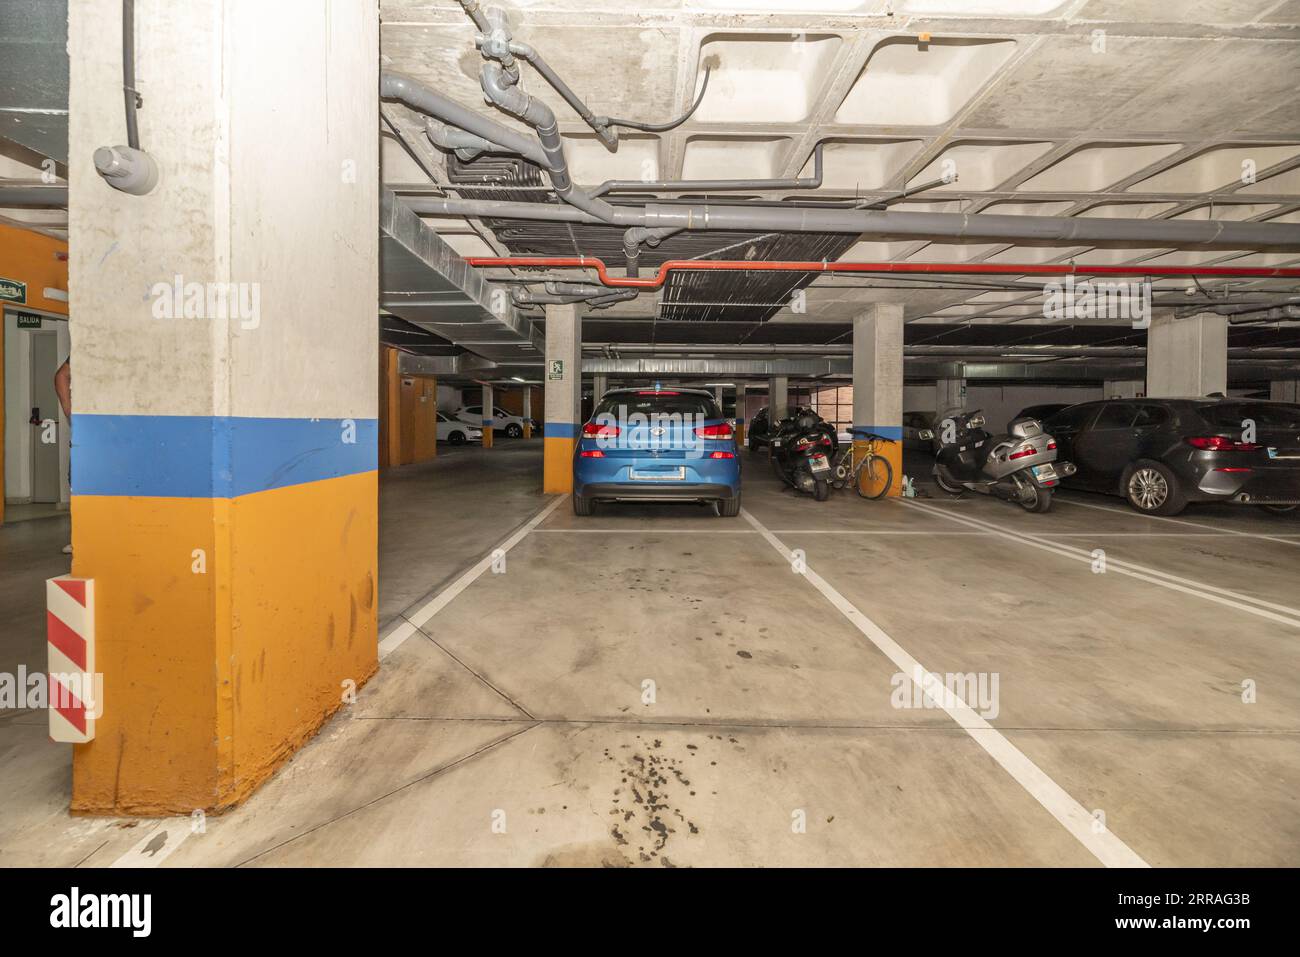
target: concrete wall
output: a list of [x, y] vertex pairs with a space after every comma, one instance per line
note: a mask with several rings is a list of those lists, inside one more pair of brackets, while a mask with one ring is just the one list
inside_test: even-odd
[[[981, 385], [976, 380], [967, 382], [967, 410], [982, 409], [991, 430], [1002, 431], [1009, 420], [1027, 406], [1051, 403], [1076, 403], [1103, 399], [1102, 386], [1070, 386], [1024, 385], [1005, 386]], [[904, 391], [904, 411], [932, 411], [939, 414], [946, 410], [936, 409], [935, 387], [931, 385], [907, 385]]]

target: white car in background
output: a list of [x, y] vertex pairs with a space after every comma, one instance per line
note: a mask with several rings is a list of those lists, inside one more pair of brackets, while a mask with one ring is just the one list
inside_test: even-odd
[[447, 442], [452, 445], [462, 445], [468, 442], [482, 442], [482, 428], [470, 425], [466, 422], [442, 412], [437, 412], [437, 440]]
[[[524, 433], [524, 420], [521, 416], [517, 416], [507, 412], [499, 407], [495, 407], [494, 423], [493, 427], [495, 431], [502, 433], [511, 438], [521, 438]], [[463, 408], [454, 413], [455, 417], [461, 421], [481, 429], [484, 419], [482, 405], [476, 405]]]

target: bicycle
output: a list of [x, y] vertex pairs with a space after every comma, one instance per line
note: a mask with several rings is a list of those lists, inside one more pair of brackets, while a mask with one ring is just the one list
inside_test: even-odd
[[876, 448], [882, 443], [893, 443], [892, 439], [870, 433], [862, 433], [861, 438], [866, 440], [865, 453], [857, 464], [853, 465], [853, 443], [847, 443], [834, 466], [831, 484], [833, 488], [842, 489], [852, 482], [860, 496], [869, 500], [877, 500], [885, 495], [893, 484], [893, 468], [888, 458], [878, 453]]

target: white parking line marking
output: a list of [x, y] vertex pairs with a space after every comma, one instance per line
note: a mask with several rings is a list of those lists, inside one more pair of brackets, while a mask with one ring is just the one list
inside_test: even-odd
[[[1250, 613], [1300, 629], [1300, 609], [1274, 603], [1240, 593], [1184, 578], [1146, 566], [1124, 561], [1107, 556], [1106, 563], [1107, 572], [1114, 572]], [[926, 511], [952, 521], [972, 527], [986, 529], [991, 533], [1028, 546], [1053, 553], [1072, 560], [1090, 563], [1094, 560], [1090, 551], [1020, 532], [1009, 532], [999, 526], [968, 516], [952, 516], [919, 503], [908, 501], [902, 503], [909, 507]]]
[[[953, 720], [1091, 853], [1106, 867], [1149, 867], [1143, 859], [1110, 831], [1099, 827], [1097, 820], [1062, 788], [955, 693], [933, 702], [943, 709]], [[805, 565], [803, 576], [903, 673], [914, 681], [917, 674], [929, 674], [918, 661], [811, 568]], [[788, 561], [795, 560], [792, 552], [746, 510], [740, 512], [776, 551]]]
[[158, 866], [175, 852], [193, 832], [191, 818], [183, 817], [163, 821], [145, 833], [135, 845], [112, 863], [109, 868], [153, 868]]
[[588, 528], [547, 528], [535, 530], [539, 533], [552, 534], [704, 534], [712, 535], [727, 534], [749, 535], [756, 534], [752, 529], [665, 529], [651, 528], [629, 529]]
[[1053, 501], [1058, 504], [1063, 504], [1103, 511], [1126, 516], [1143, 518], [1193, 527], [1209, 529], [1224, 534], [1278, 542], [1284, 544], [1300, 547], [1300, 541], [1288, 538], [1243, 531], [1224, 527], [1220, 527], [1164, 516], [1149, 515], [1131, 510], [1124, 510], [1058, 497]]
[[492, 565], [498, 553], [507, 553], [551, 514], [569, 496], [561, 494], [552, 501], [503, 542], [472, 566], [424, 605], [409, 615], [404, 615], [379, 643], [379, 655], [381, 659], [392, 653], [421, 627], [470, 585]]

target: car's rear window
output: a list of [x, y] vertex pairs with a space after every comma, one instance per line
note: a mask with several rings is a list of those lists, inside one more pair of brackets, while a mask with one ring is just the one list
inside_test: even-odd
[[1300, 405], [1281, 403], [1249, 402], [1225, 402], [1201, 407], [1198, 411], [1206, 421], [1215, 427], [1227, 429], [1241, 429], [1243, 421], [1252, 420], [1258, 429], [1280, 429], [1289, 430], [1300, 429]]
[[593, 419], [603, 415], [621, 419], [636, 414], [647, 416], [654, 415], [679, 415], [713, 419], [722, 418], [721, 413], [712, 398], [708, 396], [685, 393], [674, 393], [667, 391], [656, 393], [652, 391], [647, 393], [617, 393], [605, 396], [595, 408]]

